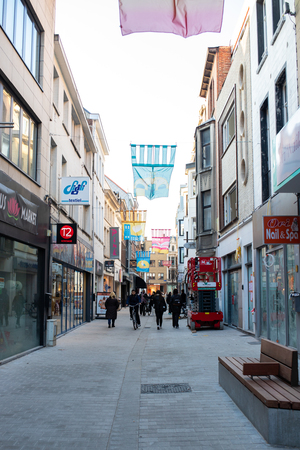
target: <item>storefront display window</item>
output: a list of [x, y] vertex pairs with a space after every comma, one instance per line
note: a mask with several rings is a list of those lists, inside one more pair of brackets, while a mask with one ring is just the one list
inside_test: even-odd
[[0, 235], [0, 360], [4, 359], [40, 345], [40, 327], [41, 323], [40, 314], [43, 299], [38, 290], [38, 250], [32, 246], [15, 241]]
[[86, 313], [86, 306], [83, 293], [84, 291], [84, 274], [57, 262], [53, 262], [52, 267], [52, 308], [51, 312], [52, 318], [57, 320], [57, 331], [59, 335], [79, 325], [85, 321]]
[[266, 248], [260, 249], [260, 277], [261, 275], [260, 284], [260, 318], [261, 336], [266, 337], [268, 336], [267, 323], [268, 325], [267, 316], [268, 318], [267, 311], [267, 278], [266, 271], [267, 263], [266, 252]]
[[290, 297], [290, 293], [295, 290], [295, 255], [294, 246], [288, 244], [287, 249], [287, 284], [288, 306], [289, 334], [289, 343], [288, 341], [289, 346], [297, 348], [297, 339], [296, 318], [296, 312], [292, 308], [292, 300]]
[[239, 271], [229, 272], [229, 303], [228, 307], [229, 317], [229, 323], [235, 326], [238, 326], [238, 303], [239, 281]]
[[274, 250], [272, 249], [267, 252], [265, 247], [260, 250], [260, 324], [261, 336], [284, 345], [288, 345], [297, 348], [296, 323], [296, 318], [295, 313], [292, 309], [292, 302], [289, 297], [291, 291], [295, 289], [295, 257], [293, 244]]

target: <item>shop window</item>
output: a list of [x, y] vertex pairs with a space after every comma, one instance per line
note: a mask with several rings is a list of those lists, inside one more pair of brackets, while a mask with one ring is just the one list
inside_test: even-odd
[[15, 241], [0, 235], [0, 297], [1, 301], [0, 316], [0, 328], [5, 327], [0, 338], [0, 360], [4, 359], [38, 346], [41, 344], [39, 331], [43, 322], [40, 314], [43, 303], [43, 296], [38, 287], [39, 274], [38, 255], [38, 250], [32, 246]]
[[288, 109], [287, 94], [286, 73], [285, 69], [280, 75], [275, 85], [275, 91], [276, 113], [276, 132], [278, 133], [288, 121]]
[[268, 99], [266, 99], [263, 104], [260, 110], [261, 136], [261, 165], [262, 181], [262, 202], [264, 202], [270, 197], [271, 193], [271, 162], [270, 153], [269, 130], [269, 116]]
[[267, 48], [267, 40], [266, 17], [266, 7], [265, 0], [257, 0], [256, 4], [257, 18], [257, 31], [258, 53], [258, 64], [260, 64], [264, 58], [266, 54]]
[[17, 51], [36, 80], [39, 81], [40, 40], [41, 33], [37, 24], [34, 20], [26, 4], [21, 0], [0, 0], [0, 24]]
[[225, 151], [231, 142], [235, 135], [235, 109], [233, 108], [228, 115], [224, 123], [223, 124], [222, 130], [223, 142], [223, 152], [225, 152]]
[[201, 150], [202, 170], [211, 166], [211, 161], [210, 140], [210, 128], [208, 128], [204, 130], [203, 129], [200, 133], [201, 139]]
[[229, 191], [225, 196], [224, 194], [224, 224], [225, 226], [234, 220], [237, 216], [237, 204], [236, 187], [235, 187]]
[[9, 124], [14, 122], [14, 127], [0, 128], [0, 153], [11, 161], [32, 178], [36, 179], [37, 138], [37, 125], [30, 115], [25, 111], [4, 86], [0, 82], [0, 101], [2, 101], [2, 105], [0, 109], [0, 121]]

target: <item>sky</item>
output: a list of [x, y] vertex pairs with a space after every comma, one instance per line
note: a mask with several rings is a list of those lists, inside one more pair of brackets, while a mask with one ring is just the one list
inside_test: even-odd
[[137, 197], [140, 210], [147, 210], [146, 237], [151, 240], [151, 228], [171, 229], [171, 235], [175, 234], [176, 213], [179, 202], [180, 185], [186, 184], [185, 165], [190, 163], [194, 144], [194, 134], [199, 118], [199, 110], [204, 101], [199, 97], [207, 51], [207, 47], [229, 45], [234, 32], [241, 24], [240, 12], [243, 4], [242, 0], [225, 0], [223, 22], [221, 33], [206, 33], [186, 38], [172, 34], [154, 33], [136, 33], [122, 37], [120, 29], [118, 0], [56, 0], [56, 21], [55, 32], [59, 34], [83, 105], [88, 111], [100, 115], [110, 153], [105, 159], [105, 174], [126, 191], [133, 194], [133, 178], [131, 160], [130, 144], [178, 145], [168, 198], [149, 200], [144, 197]]

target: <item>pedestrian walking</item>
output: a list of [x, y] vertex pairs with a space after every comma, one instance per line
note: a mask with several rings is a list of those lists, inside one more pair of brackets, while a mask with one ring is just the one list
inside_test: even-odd
[[153, 300], [154, 300], [154, 304], [156, 319], [157, 326], [157, 330], [159, 330], [162, 326], [163, 318], [163, 314], [167, 309], [166, 303], [164, 298], [160, 290], [157, 290]]
[[135, 309], [136, 314], [136, 318], [138, 326], [139, 327], [141, 326], [139, 312], [139, 307], [141, 300], [140, 296], [135, 293], [137, 292], [133, 289], [131, 293], [132, 294], [128, 296], [127, 301], [127, 305], [129, 305], [130, 314], [130, 318], [132, 321], [132, 307], [136, 308]]
[[20, 322], [21, 315], [23, 314], [23, 310], [25, 302], [25, 299], [22, 293], [22, 291], [19, 291], [15, 296], [13, 300], [12, 309], [15, 311], [16, 315], [16, 328], [20, 328], [21, 327]]
[[167, 301], [168, 309], [168, 313], [171, 314], [170, 305], [171, 299], [171, 295], [172, 297], [171, 291], [170, 291], [167, 296], [166, 303]]
[[145, 316], [146, 314], [146, 309], [148, 298], [147, 293], [146, 295], [145, 290], [143, 290], [141, 294], [140, 312], [140, 316], [141, 315]]
[[181, 302], [181, 298], [179, 294], [177, 289], [174, 289], [173, 294], [173, 295], [171, 298], [170, 304], [170, 308], [172, 312], [172, 316], [173, 328], [177, 328], [178, 330], [179, 326], [178, 321], [181, 310], [182, 303]]
[[105, 302], [106, 314], [106, 319], [108, 319], [108, 328], [115, 327], [115, 321], [117, 318], [117, 311], [119, 307], [119, 303], [114, 292], [112, 292]]

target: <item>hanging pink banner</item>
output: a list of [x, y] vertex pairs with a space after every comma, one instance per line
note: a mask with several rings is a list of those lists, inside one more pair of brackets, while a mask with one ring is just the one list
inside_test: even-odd
[[169, 229], [152, 229], [152, 248], [155, 252], [162, 253], [168, 253], [169, 251], [170, 235], [171, 230]]
[[171, 33], [185, 37], [184, 38], [206, 32], [220, 32], [222, 24], [224, 4], [224, 0], [123, 0], [119, 0], [120, 18], [120, 23], [122, 35], [125, 35], [138, 32], [158, 32]]

